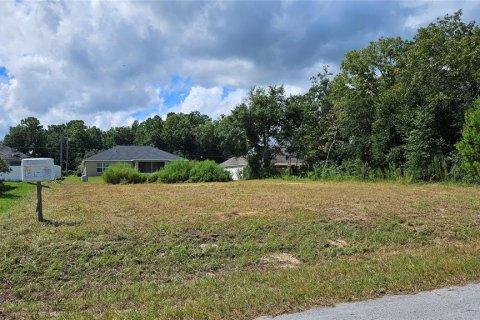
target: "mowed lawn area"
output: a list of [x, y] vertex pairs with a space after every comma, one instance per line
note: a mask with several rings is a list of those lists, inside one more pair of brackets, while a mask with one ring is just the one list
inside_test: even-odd
[[44, 215], [50, 222], [42, 224], [35, 221], [34, 192], [0, 215], [0, 317], [81, 319], [86, 318], [127, 319], [252, 319], [261, 315], [273, 315], [341, 302], [370, 298], [389, 293], [407, 293], [455, 284], [480, 281], [480, 188], [439, 185], [408, 185], [384, 183], [337, 182], [289, 182], [278, 180], [166, 185], [162, 184], [112, 185], [68, 181], [50, 184], [51, 188], [44, 190]]

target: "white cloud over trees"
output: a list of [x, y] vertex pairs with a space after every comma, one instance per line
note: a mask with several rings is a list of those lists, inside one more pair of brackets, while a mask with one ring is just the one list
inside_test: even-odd
[[[431, 11], [440, 16], [466, 6], [465, 19], [474, 19], [479, 14], [480, 4], [476, 2], [434, 3], [360, 2], [129, 2], [100, 1], [79, 2], [0, 2], [0, 10], [3, 14], [0, 36], [0, 68], [0, 87], [0, 137], [8, 130], [8, 126], [18, 124], [23, 117], [36, 116], [45, 124], [65, 122], [72, 119], [84, 119], [87, 124], [103, 128], [131, 123], [140, 114], [153, 110], [162, 116], [171, 111], [186, 112], [196, 110], [214, 117], [226, 113], [241, 100], [253, 85], [285, 84], [287, 92], [298, 93], [308, 86], [309, 78], [319, 71], [322, 64], [329, 64], [335, 70], [346, 51], [359, 48], [382, 36], [411, 36], [417, 26], [431, 21]], [[166, 104], [162, 94], [174, 75], [191, 78], [193, 84], [178, 103]]]

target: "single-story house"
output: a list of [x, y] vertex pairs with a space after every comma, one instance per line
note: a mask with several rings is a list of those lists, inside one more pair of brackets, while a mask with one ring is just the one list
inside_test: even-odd
[[9, 181], [21, 181], [21, 160], [27, 158], [31, 157], [10, 147], [0, 144], [0, 158], [5, 161], [11, 170], [9, 173], [0, 173], [0, 180]]
[[[248, 164], [246, 157], [233, 157], [228, 159], [224, 162], [220, 164], [223, 167], [230, 172], [233, 180], [240, 180], [242, 172]], [[291, 156], [282, 151], [281, 153], [277, 154], [273, 160], [272, 160], [274, 167], [279, 169], [283, 169], [294, 166], [299, 166], [304, 163], [300, 160]]]
[[30, 156], [18, 151], [15, 149], [2, 144], [0, 144], [0, 158], [4, 160], [10, 167], [15, 166], [21, 166], [21, 160], [26, 158], [30, 158]]
[[143, 173], [153, 173], [164, 167], [166, 163], [176, 160], [182, 160], [182, 158], [171, 153], [149, 146], [116, 146], [112, 148], [101, 152], [82, 161], [83, 171], [83, 175], [90, 176], [100, 176], [107, 169], [109, 165], [120, 162], [129, 163], [138, 170]]

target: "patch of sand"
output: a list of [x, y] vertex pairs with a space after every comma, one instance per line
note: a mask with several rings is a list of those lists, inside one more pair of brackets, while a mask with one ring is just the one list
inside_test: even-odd
[[335, 239], [337, 240], [330, 240], [329, 243], [330, 245], [335, 246], [341, 248], [343, 248], [347, 246], [348, 244], [345, 240], [339, 239]]
[[291, 267], [299, 265], [302, 263], [301, 261], [292, 255], [287, 253], [275, 253], [263, 258], [262, 257], [262, 261], [268, 263], [275, 263], [280, 264], [284, 267]]

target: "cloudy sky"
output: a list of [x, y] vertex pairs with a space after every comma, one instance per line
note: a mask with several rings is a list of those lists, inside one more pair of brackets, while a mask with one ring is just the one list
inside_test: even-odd
[[335, 73], [345, 53], [349, 50], [361, 48], [380, 37], [399, 36], [410, 39], [418, 28], [446, 14], [463, 9], [465, 21], [480, 20], [480, 1], [432, 1], [428, 2], [408, 1], [282, 1], [207, 1], [163, 2], [92, 1], [58, 2], [1, 1], [0, 50], [0, 140], [10, 127], [28, 116], [36, 116], [44, 125], [67, 122], [72, 119], [84, 119], [88, 125], [95, 125], [103, 129], [126, 124], [157, 114], [164, 116], [170, 111], [187, 112], [198, 110], [215, 118], [228, 112], [241, 101], [250, 87], [256, 85], [284, 84], [287, 93], [301, 93], [309, 86], [309, 78], [321, 70], [322, 65], [329, 65]]

